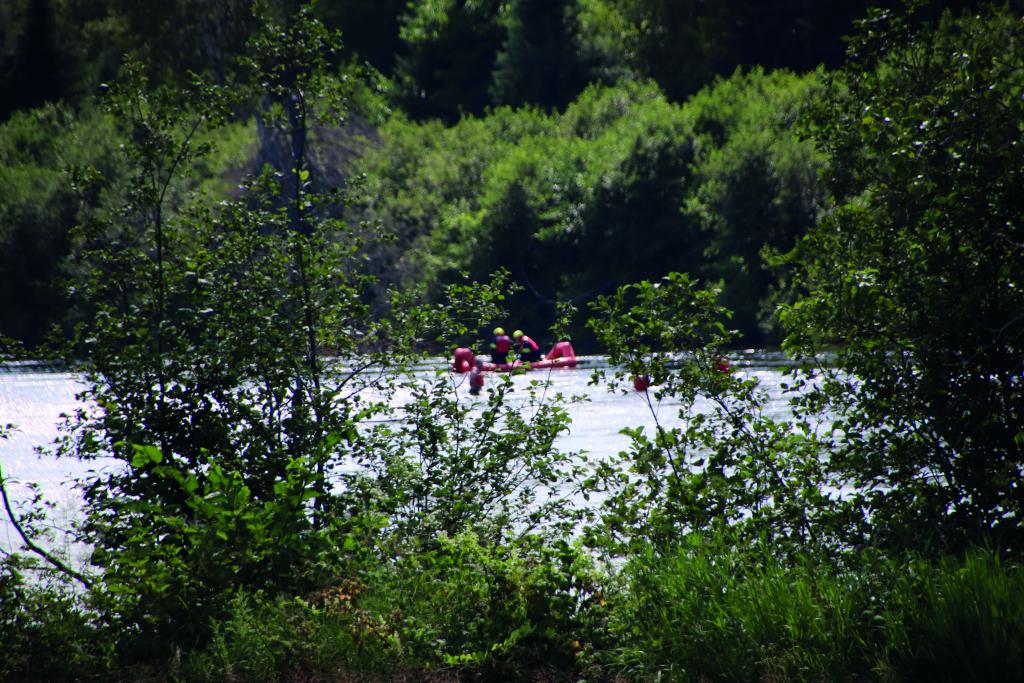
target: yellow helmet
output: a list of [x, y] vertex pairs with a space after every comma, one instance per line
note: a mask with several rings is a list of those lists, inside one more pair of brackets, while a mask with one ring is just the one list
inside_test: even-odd
[[520, 338], [520, 337], [524, 336], [524, 333], [520, 330], [516, 330], [515, 332], [514, 330], [512, 337], [516, 339]]
[[493, 329], [493, 334], [497, 336], [504, 335], [505, 333], [503, 328], [501, 327], [497, 327]]

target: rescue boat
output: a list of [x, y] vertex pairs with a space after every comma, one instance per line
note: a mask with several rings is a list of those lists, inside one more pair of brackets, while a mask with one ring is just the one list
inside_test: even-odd
[[[554, 345], [541, 361], [525, 362], [517, 360], [510, 363], [497, 364], [485, 361], [482, 369], [486, 372], [508, 372], [516, 370], [527, 370], [573, 368], [577, 366], [577, 358], [570, 341], [560, 341]], [[476, 361], [476, 356], [471, 349], [460, 347], [455, 350], [452, 362], [452, 371], [459, 373], [466, 373], [472, 369]]]

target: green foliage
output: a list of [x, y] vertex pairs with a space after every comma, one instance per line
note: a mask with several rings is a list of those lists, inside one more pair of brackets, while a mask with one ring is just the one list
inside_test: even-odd
[[887, 616], [895, 646], [892, 658], [896, 668], [906, 671], [909, 678], [955, 681], [960, 680], [984, 681], [994, 678], [1018, 679], [1024, 675], [1024, 651], [1020, 634], [1024, 631], [1021, 606], [1021, 586], [1024, 576], [1019, 565], [1007, 565], [990, 551], [969, 551], [962, 560], [943, 558], [940, 562], [928, 565], [918, 560], [909, 563], [898, 600]]
[[252, 490], [243, 472], [227, 470], [215, 461], [206, 471], [190, 472], [179, 464], [159, 465], [163, 454], [154, 448], [137, 448], [131, 464], [133, 475], [167, 482], [147, 498], [92, 499], [93, 510], [120, 517], [116, 524], [95, 517], [88, 522], [93, 533], [109, 534], [93, 553], [92, 563], [104, 570], [103, 593], [96, 600], [120, 633], [138, 629], [131, 640], [120, 643], [120, 655], [125, 658], [148, 657], [149, 638], [192, 644], [207, 630], [204, 618], [224, 612], [229, 591], [236, 586], [297, 590], [312, 583], [312, 573], [327, 546], [323, 537], [315, 532], [308, 514], [309, 501], [318, 495], [316, 468], [306, 461], [288, 462], [285, 478], [275, 484], [272, 496]]
[[607, 668], [645, 681], [658, 676], [668, 680], [754, 680], [803, 681], [826, 680], [1016, 680], [1021, 670], [1020, 567], [1004, 565], [991, 551], [974, 550], [962, 559], [928, 563], [919, 559], [883, 560], [868, 554], [850, 558], [842, 569], [814, 556], [801, 556], [786, 565], [766, 545], [737, 550], [730, 539], [713, 536], [691, 536], [673, 550], [640, 552], [624, 567], [621, 590], [611, 592], [609, 627], [617, 646], [598, 655]]
[[59, 101], [74, 106], [89, 100], [101, 83], [114, 77], [126, 54], [132, 54], [146, 62], [148, 75], [162, 85], [184, 85], [192, 72], [209, 75], [221, 84], [228, 80], [233, 59], [242, 51], [247, 37], [258, 25], [250, 1], [228, 0], [212, 4], [187, 0], [177, 0], [152, 7], [125, 0], [13, 0], [0, 9], [0, 21], [5, 29], [0, 45], [0, 117], [4, 119], [15, 109], [25, 109]]
[[[740, 70], [680, 104], [671, 103], [749, 52], [739, 13], [762, 18], [754, 4], [607, 0], [550, 3], [437, 0], [404, 7], [399, 89], [416, 115], [456, 116], [496, 100], [565, 107], [564, 112], [502, 108], [449, 125], [393, 117], [365, 161], [368, 194], [356, 230], [334, 218], [350, 197], [320, 177], [308, 143], [346, 116], [351, 97], [380, 112], [383, 83], [351, 84], [359, 70], [338, 71], [339, 37], [319, 21], [333, 9], [262, 4], [257, 33], [232, 2], [188, 14], [190, 3], [169, 3], [157, 12], [80, 0], [53, 6], [22, 1], [6, 12], [49, 41], [78, 13], [90, 32], [74, 50], [102, 36], [142, 41], [151, 56], [180, 41], [179, 59], [126, 67], [107, 95], [105, 116], [53, 106], [14, 116], [4, 127], [0, 246], [32, 244], [32, 231], [47, 236], [44, 250], [0, 256], [0, 267], [24, 280], [19, 261], [56, 271], [73, 222], [71, 273], [80, 302], [77, 348], [87, 360], [84, 408], [71, 418], [59, 452], [85, 459], [112, 455], [120, 465], [89, 477], [80, 539], [91, 544], [93, 580], [78, 594], [17, 556], [0, 564], [0, 676], [19, 678], [327, 679], [457, 677], [493, 680], [622, 677], [692, 680], [981, 679], [1023, 675], [1021, 568], [989, 550], [942, 556], [987, 536], [997, 548], [1020, 549], [1021, 402], [1020, 183], [1020, 19], [1002, 9], [920, 31], [896, 16], [877, 13], [813, 111], [818, 151], [790, 131], [824, 76]], [[612, 383], [634, 379], [656, 422], [653, 433], [628, 427], [629, 449], [603, 462], [586, 463], [556, 446], [570, 426], [565, 401], [546, 381], [490, 377], [485, 400], [466, 400], [452, 373], [410, 364], [429, 349], [482, 345], [478, 330], [514, 311], [520, 328], [559, 316], [557, 335], [565, 334], [572, 302], [595, 298], [589, 329], [612, 363]], [[825, 205], [815, 172], [826, 161], [837, 206], [786, 260], [806, 296], [786, 309], [790, 348], [807, 353], [838, 340], [839, 371], [799, 379], [793, 419], [771, 420], [758, 381], [723, 366], [721, 353], [738, 338], [729, 317], [750, 336], [770, 294], [761, 254], [788, 250]], [[287, 152], [246, 179], [231, 199], [218, 168], [245, 160], [252, 124], [227, 122], [254, 109], [261, 138], [277, 137]], [[204, 45], [221, 37], [250, 51], [237, 71]], [[222, 89], [183, 73], [192, 64], [234, 87]], [[377, 220], [392, 233], [386, 244], [367, 246]], [[372, 271], [407, 285], [383, 295]], [[41, 507], [23, 516], [31, 534], [43, 528]], [[575, 90], [594, 75], [617, 85]], [[636, 79], [657, 67], [660, 86]], [[3, 41], [0, 55], [26, 55]], [[613, 558], [603, 575], [593, 557]], [[912, 544], [922, 556], [892, 552]]]
[[569, 422], [562, 395], [547, 395], [548, 383], [536, 379], [525, 388], [526, 396], [513, 398], [513, 382], [508, 375], [489, 378], [487, 404], [479, 406], [460, 400], [447, 370], [438, 370], [433, 377], [415, 376], [397, 386], [401, 399], [395, 409], [396, 423], [377, 425], [359, 444], [353, 459], [361, 468], [347, 478], [346, 492], [337, 498], [350, 510], [358, 510], [360, 516], [386, 520], [384, 541], [399, 551], [406, 546], [415, 548], [442, 533], [453, 536], [469, 529], [490, 543], [503, 542], [540, 531], [562, 535], [576, 526], [581, 515], [571, 501], [572, 482], [580, 478], [581, 470], [577, 456], [559, 451], [554, 441], [568, 430]]
[[[844, 63], [844, 36], [852, 32], [853, 24], [873, 6], [898, 7], [900, 2], [859, 0], [828, 4], [794, 0], [721, 0], [711, 3], [700, 0], [577, 0], [579, 28], [576, 34], [581, 50], [595, 77], [652, 79], [672, 102], [685, 102], [707, 85], [739, 68], [746, 70], [759, 66], [769, 71], [789, 70], [804, 74], [822, 65], [832, 69]], [[970, 0], [935, 0], [936, 9], [968, 7], [979, 4]]]
[[614, 593], [610, 628], [624, 648], [614, 655], [614, 666], [645, 676], [662, 675], [669, 680], [753, 680], [764, 678], [780, 681], [834, 679], [870, 672], [870, 662], [859, 661], [855, 633], [862, 609], [869, 604], [866, 587], [858, 583], [859, 576], [837, 577], [827, 568], [808, 563], [785, 568], [770, 552], [731, 550], [715, 537], [690, 536], [678, 550], [638, 552], [625, 568], [623, 578], [629, 589]]
[[[102, 205], [106, 193], [123, 171], [115, 153], [119, 140], [110, 118], [99, 112], [84, 112], [77, 117], [66, 107], [51, 105], [39, 109], [16, 114], [0, 128], [0, 301], [0, 334], [16, 338], [32, 348], [41, 343], [53, 325], [62, 322], [69, 306], [61, 284], [63, 261], [71, 250], [69, 231], [82, 217], [82, 211]], [[88, 195], [79, 194], [70, 181], [72, 168], [93, 166], [103, 181], [95, 183]]]
[[[96, 311], [78, 337], [89, 360], [88, 388], [83, 397], [99, 408], [79, 413], [61, 449], [84, 459], [104, 453], [125, 461], [125, 468], [100, 474], [86, 484], [85, 539], [96, 547], [93, 562], [103, 570], [105, 592], [98, 597], [107, 615], [137, 635], [120, 650], [128, 658], [198, 641], [206, 632], [208, 619], [224, 610], [227, 593], [237, 587], [297, 590], [313, 584], [324, 546], [328, 471], [342, 458], [355, 421], [374, 408], [348, 400], [361, 389], [360, 369], [325, 362], [323, 348], [349, 356], [377, 334], [360, 299], [363, 278], [355, 273], [355, 246], [344, 225], [318, 214], [319, 198], [308, 191], [310, 179], [304, 144], [293, 145], [292, 188], [282, 201], [278, 174], [269, 168], [248, 183], [246, 198], [208, 208], [182, 194], [198, 161], [208, 156], [213, 131], [225, 118], [231, 103], [220, 90], [198, 83], [187, 93], [147, 86], [140, 69], [130, 66], [108, 97], [113, 112], [130, 133], [126, 156], [132, 171], [117, 211], [96, 216], [82, 229], [82, 295]], [[291, 27], [292, 43], [254, 42], [257, 57], [249, 68], [268, 68], [266, 76], [253, 80], [282, 110], [284, 132], [300, 144], [309, 122], [338, 101], [320, 90], [328, 63], [303, 50], [329, 48], [323, 30], [305, 13]]]
[[[685, 275], [673, 273], [656, 283], [644, 282], [619, 288], [614, 296], [600, 297], [593, 305], [595, 316], [589, 323], [616, 368], [610, 390], [624, 379], [635, 380], [655, 420], [655, 434], [648, 435], [643, 428], [627, 428], [622, 431], [630, 437], [630, 449], [596, 465], [588, 485], [606, 494], [600, 506], [602, 524], [595, 527], [589, 537], [597, 547], [621, 551], [641, 544], [672, 544], [686, 532], [732, 529], [738, 538], [770, 538], [782, 553], [790, 546], [819, 548], [828, 543], [828, 528], [819, 528], [818, 519], [830, 506], [827, 472], [819, 461], [820, 444], [811, 425], [801, 420], [780, 422], [762, 414], [767, 398], [755, 379], [747, 379], [723, 365], [723, 349], [735, 336], [723, 326], [728, 312], [717, 303], [717, 291], [700, 287]], [[676, 420], [663, 417], [662, 408], [672, 408]], [[605, 379], [603, 373], [595, 372], [594, 383]]]
[[[128, 171], [125, 159], [118, 151], [125, 132], [117, 130], [112, 115], [97, 108], [88, 108], [76, 113], [64, 106], [49, 106], [17, 114], [0, 127], [0, 183], [0, 307], [0, 334], [15, 338], [40, 354], [39, 346], [55, 332], [54, 346], [61, 346], [70, 335], [73, 323], [90, 314], [74, 290], [81, 255], [74, 234], [77, 225], [108, 213], [117, 200]], [[219, 199], [229, 190], [229, 177], [247, 164], [252, 154], [250, 141], [252, 126], [241, 123], [223, 127], [218, 136], [217, 153], [204, 159], [184, 186], [175, 188], [178, 203], [188, 199], [185, 191], [197, 191]]]
[[112, 645], [108, 632], [98, 628], [91, 614], [84, 610], [81, 598], [72, 588], [53, 577], [38, 580], [38, 574], [29, 574], [30, 565], [17, 554], [0, 558], [0, 637], [4, 644], [0, 662], [0, 680], [101, 680], [108, 671], [109, 652]]
[[485, 118], [465, 118], [452, 128], [394, 120], [382, 131], [383, 146], [369, 151], [362, 168], [369, 174], [372, 202], [364, 211], [397, 235], [388, 279], [425, 280], [435, 288], [463, 270], [478, 278], [503, 266], [526, 288], [511, 304], [515, 315], [529, 326], [546, 325], [553, 316], [554, 302], [586, 300], [617, 285], [680, 270], [724, 281], [725, 299], [739, 309], [738, 321], [747, 337], [758, 338], [771, 278], [761, 264], [760, 249], [786, 250], [814, 222], [823, 202], [816, 175], [821, 159], [791, 132], [793, 122], [816, 89], [817, 78], [757, 72], [733, 75], [681, 107], [669, 104], [651, 84], [588, 89], [560, 115], [545, 115], [533, 110], [497, 109]]
[[723, 282], [722, 303], [734, 312], [734, 323], [750, 340], [765, 339], [757, 333], [769, 332], [769, 339], [778, 338], [774, 316], [775, 297], [766, 293], [779, 286], [779, 275], [764, 267], [764, 252], [787, 251], [810, 229], [826, 205], [824, 189], [818, 177], [826, 157], [793, 134], [795, 124], [820, 90], [820, 73], [800, 78], [781, 72], [765, 73], [757, 69], [747, 75], [737, 73], [690, 98], [684, 110], [691, 116], [697, 152], [694, 190], [686, 196], [684, 213], [699, 225], [702, 252], [693, 271], [708, 280]]
[[188, 0], [163, 3], [159, 7], [147, 8], [131, 1], [119, 0], [97, 7], [97, 3], [84, 0], [79, 3], [84, 9], [91, 6], [93, 12], [108, 21], [115, 21], [118, 29], [113, 36], [120, 54], [132, 53], [147, 64], [148, 75], [161, 85], [178, 86], [188, 83], [188, 73], [202, 74], [223, 85], [229, 78], [235, 57], [243, 51], [248, 36], [259, 28], [259, 15], [253, 11], [253, 3], [242, 0], [225, 0], [214, 4], [194, 2]]
[[536, 680], [536, 676], [565, 676], [576, 670], [575, 656], [593, 632], [592, 613], [599, 600], [595, 573], [585, 554], [572, 547], [548, 548], [527, 542], [510, 545], [486, 545], [470, 533], [451, 537], [440, 535], [435, 549], [369, 568], [358, 577], [350, 576], [302, 599], [272, 599], [262, 595], [234, 597], [227, 619], [215, 625], [210, 644], [186, 659], [183, 672], [193, 680], [222, 680], [227, 673], [244, 680], [284, 680], [299, 673], [316, 678], [334, 674], [381, 679], [450, 680], [449, 676], [503, 680]]
[[[842, 7], [827, 7], [797, 0], [767, 4], [753, 0], [708, 3], [697, 0], [563, 0], [557, 2], [513, 1], [436, 0], [411, 4], [402, 17], [396, 75], [402, 84], [404, 109], [416, 118], [439, 117], [453, 123], [460, 114], [482, 114], [486, 105], [525, 104], [563, 108], [589, 84], [652, 80], [675, 102], [682, 102], [719, 77], [726, 77], [738, 67], [810, 71], [822, 63], [836, 67], [843, 59], [842, 37], [871, 4], [863, 0], [844, 3]], [[972, 3], [948, 1], [944, 5], [957, 6]]]
[[578, 55], [577, 45], [579, 30], [574, 17], [578, 10], [576, 0], [514, 0], [503, 10], [502, 17], [505, 28], [505, 42], [497, 56], [492, 78], [491, 90], [494, 103], [511, 105], [532, 104], [548, 108], [562, 108], [585, 88], [589, 75]]
[[388, 74], [392, 73], [396, 58], [401, 49], [399, 34], [401, 16], [407, 8], [406, 0], [347, 0], [343, 2], [320, 2], [314, 8], [318, 15], [328, 27], [340, 30], [344, 41], [343, 49], [360, 59], [364, 59], [376, 69]]
[[607, 6], [606, 13], [618, 15], [616, 24], [624, 23], [627, 28], [620, 33], [625, 53], [636, 70], [654, 80], [675, 101], [682, 101], [713, 80], [716, 75], [724, 75], [742, 61], [737, 58], [737, 20], [741, 15], [735, 3], [721, 2], [710, 5], [688, 0], [605, 0], [602, 4]]
[[583, 614], [594, 597], [594, 587], [587, 559], [571, 547], [549, 548], [526, 542], [495, 546], [478, 541], [473, 535], [465, 534], [454, 537], [439, 536], [437, 549], [403, 558], [396, 566], [369, 574], [368, 580], [370, 589], [362, 602], [378, 613], [393, 613], [401, 620], [394, 625], [408, 653], [421, 662], [436, 665], [462, 665], [482, 669], [492, 677], [513, 680], [524, 677], [531, 670], [572, 668], [573, 642], [584, 637]]
[[401, 20], [400, 36], [405, 48], [397, 60], [397, 79], [403, 92], [402, 100], [403, 108], [415, 117], [440, 117], [453, 122], [463, 112], [480, 113], [489, 102], [489, 79], [502, 39], [503, 30], [499, 20], [502, 4], [499, 0], [429, 0], [425, 2], [411, 3]]
[[296, 677], [311, 680], [345, 680], [345, 676], [359, 677], [369, 674], [381, 680], [399, 679], [416, 665], [409, 663], [398, 639], [393, 637], [387, 624], [381, 616], [356, 607], [353, 600], [360, 593], [359, 584], [347, 582], [305, 598], [238, 593], [232, 597], [224, 619], [213, 624], [209, 641], [200, 649], [193, 650], [178, 664], [176, 674], [189, 681], [261, 681], [290, 680]]
[[[448, 376], [402, 380], [403, 363], [428, 341], [446, 345], [470, 332], [466, 322], [499, 317], [503, 284], [450, 287], [446, 305], [419, 306], [415, 291], [393, 296], [393, 316], [375, 320], [363, 296], [370, 281], [361, 274], [361, 241], [324, 209], [343, 197], [317, 194], [305, 139], [313, 122], [343, 114], [344, 96], [328, 73], [334, 38], [304, 9], [284, 29], [270, 21], [246, 66], [267, 110], [261, 125], [275, 127], [291, 144], [291, 169], [267, 169], [245, 182], [245, 197], [208, 207], [208, 193], [191, 194], [189, 180], [210, 156], [212, 141], [243, 89], [231, 94], [198, 81], [187, 93], [148, 86], [141, 68], [130, 64], [107, 96], [111, 112], [126, 130], [128, 177], [116, 211], [95, 214], [81, 231], [82, 295], [95, 312], [80, 330], [79, 343], [89, 362], [84, 400], [97, 409], [80, 411], [71, 422], [60, 451], [82, 458], [110, 455], [124, 462], [85, 482], [86, 512], [82, 539], [95, 547], [91, 562], [102, 574], [93, 602], [119, 635], [118, 661], [131, 662], [202, 643], [237, 589], [295, 595], [310, 592], [334, 570], [368, 561], [393, 561], [408, 549], [429, 545], [431, 536], [477, 530], [490, 544], [571, 519], [560, 490], [573, 462], [552, 445], [568, 423], [563, 409], [542, 404], [543, 384], [530, 388], [533, 399], [513, 410], [505, 406], [506, 383], [479, 416], [455, 399]], [[398, 391], [408, 392], [409, 403], [392, 407], [401, 426], [369, 426]]]
[[6, 119], [13, 111], [38, 107], [48, 102], [55, 102], [65, 93], [73, 80], [73, 70], [67, 55], [59, 44], [59, 31], [52, 3], [39, 0], [12, 0], [0, 8], [0, 24], [4, 27], [0, 40], [0, 120]]
[[1021, 211], [1020, 121], [1024, 112], [1020, 75], [1024, 62], [1020, 14], [991, 8], [983, 14], [954, 20], [947, 15], [937, 27], [918, 30], [898, 14], [875, 13], [851, 47], [852, 63], [834, 79], [810, 120], [819, 145], [831, 159], [827, 178], [839, 204], [799, 246], [792, 258], [800, 266], [799, 283], [809, 294], [784, 312], [792, 351], [807, 352], [839, 342], [836, 373], [818, 395], [835, 417], [835, 433], [845, 435], [831, 464], [857, 493], [849, 499], [851, 516], [865, 521], [857, 533], [876, 542], [936, 549], [960, 547], [986, 537], [999, 546], [1021, 547], [1021, 495], [1024, 353]]

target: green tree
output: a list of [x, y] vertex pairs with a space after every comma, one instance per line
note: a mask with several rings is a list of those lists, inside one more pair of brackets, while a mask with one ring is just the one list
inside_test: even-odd
[[48, 0], [21, 0], [6, 3], [0, 11], [0, 20], [4, 25], [3, 36], [0, 40], [0, 103], [0, 120], [5, 119], [9, 114], [18, 109], [37, 107], [47, 102], [55, 102], [63, 96], [70, 85], [71, 71], [66, 55], [58, 46], [58, 28], [52, 5]]
[[451, 122], [457, 120], [461, 113], [481, 113], [490, 102], [489, 87], [497, 53], [503, 41], [504, 31], [499, 18], [501, 3], [497, 0], [429, 0], [421, 3], [410, 3], [407, 12], [402, 18], [400, 35], [406, 51], [397, 59], [397, 80], [402, 91], [401, 102], [408, 113], [416, 118], [439, 117]]
[[744, 333], [745, 343], [758, 345], [780, 339], [773, 311], [777, 301], [771, 291], [780, 288], [780, 275], [765, 265], [764, 254], [789, 250], [813, 226], [826, 205], [824, 188], [818, 177], [825, 160], [809, 141], [799, 139], [792, 129], [820, 89], [820, 73], [798, 76], [782, 71], [768, 73], [756, 68], [749, 73], [738, 72], [693, 96], [684, 108], [692, 126], [697, 153], [694, 165], [694, 190], [685, 197], [683, 213], [698, 226], [701, 252], [690, 272], [705, 279], [722, 282], [722, 304], [734, 312], [733, 324]]
[[[656, 423], [652, 434], [641, 427], [626, 427], [622, 432], [630, 438], [630, 447], [615, 458], [596, 464], [589, 486], [606, 494], [599, 507], [601, 522], [593, 528], [589, 540], [602, 548], [624, 553], [653, 544], [660, 548], [673, 548], [690, 532], [723, 532], [739, 545], [758, 539], [770, 541], [780, 554], [798, 548], [821, 550], [835, 541], [829, 529], [819, 522], [829, 519], [829, 487], [834, 484], [820, 458], [822, 444], [810, 422], [800, 419], [778, 421], [763, 413], [768, 398], [755, 377], [746, 377], [723, 364], [722, 353], [736, 335], [725, 327], [730, 313], [719, 304], [717, 289], [701, 286], [684, 274], [672, 273], [656, 282], [644, 281], [618, 288], [614, 294], [598, 298], [591, 307], [595, 315], [588, 321], [614, 368], [608, 390], [638, 391]], [[595, 381], [605, 381], [605, 372], [595, 372]]]
[[[38, 109], [17, 113], [0, 127], [0, 292], [0, 334], [14, 338], [33, 349], [43, 342], [54, 326], [60, 326], [58, 337], [65, 338], [70, 332], [66, 325], [70, 302], [65, 290], [65, 261], [72, 249], [71, 230], [87, 211], [98, 211], [106, 202], [107, 194], [124, 172], [116, 151], [119, 140], [111, 118], [96, 110], [83, 110], [76, 116], [68, 106], [49, 105]], [[73, 169], [89, 166], [98, 170], [97, 182], [92, 184], [88, 193], [79, 193], [72, 185]]]
[[[718, 77], [726, 77], [738, 68], [751, 69], [759, 65], [767, 70], [783, 69], [804, 73], [823, 65], [834, 69], [844, 61], [843, 37], [852, 31], [855, 22], [872, 6], [899, 7], [903, 0], [852, 0], [835, 5], [803, 0], [719, 0], [577, 0], [582, 20], [579, 42], [600, 72], [654, 79], [672, 102], [683, 102]], [[957, 9], [977, 5], [977, 0], [935, 0], [936, 13], [944, 7]]]
[[405, 0], [338, 0], [318, 3], [315, 9], [327, 26], [341, 31], [345, 51], [351, 53], [368, 62], [376, 69], [389, 74], [393, 71], [401, 46], [399, 35], [400, 20], [408, 4]]
[[[286, 12], [292, 4], [274, 0], [258, 3], [247, 0], [223, 0], [214, 4], [193, 0], [175, 0], [151, 6], [123, 0], [71, 0], [67, 11], [82, 12], [93, 16], [94, 31], [79, 39], [87, 54], [103, 49], [97, 41], [113, 39], [118, 49], [116, 57], [130, 52], [145, 64], [150, 78], [155, 84], [186, 85], [190, 71], [206, 75], [221, 85], [227, 81], [236, 58], [244, 52], [247, 39], [259, 28], [260, 11], [265, 13], [273, 9]], [[74, 29], [73, 22], [69, 21], [69, 29]]]
[[553, 2], [538, 0], [515, 0], [502, 14], [506, 29], [506, 39], [497, 57], [491, 84], [494, 103], [514, 105], [533, 104], [548, 108], [563, 107], [584, 89], [587, 75], [577, 53], [575, 0], [560, 0]]
[[1020, 549], [1022, 541], [1024, 442], [1024, 352], [1024, 251], [1020, 220], [1023, 207], [1020, 121], [1024, 118], [1024, 33], [1018, 9], [992, 8], [957, 20], [946, 14], [938, 25], [914, 28], [913, 15], [874, 12], [850, 47], [850, 64], [833, 79], [811, 118], [817, 143], [830, 158], [827, 177], [838, 204], [800, 244], [793, 255], [806, 296], [784, 311], [790, 350], [810, 353], [826, 344], [838, 344], [837, 371], [818, 395], [833, 413], [842, 442], [830, 461], [856, 492], [847, 499], [861, 539], [897, 545], [958, 548], [981, 539]]
[[560, 114], [498, 108], [485, 117], [466, 117], [453, 127], [394, 119], [381, 130], [381, 146], [371, 149], [362, 162], [373, 191], [365, 212], [396, 234], [397, 240], [386, 256], [396, 277], [426, 280], [435, 292], [463, 270], [480, 279], [502, 266], [525, 288], [510, 304], [517, 318], [536, 328], [548, 326], [558, 300], [583, 301], [628, 282], [682, 270], [723, 284], [723, 299], [737, 309], [737, 323], [748, 340], [762, 340], [765, 311], [775, 277], [762, 266], [761, 249], [785, 250], [812, 225], [824, 202], [817, 175], [821, 160], [809, 142], [798, 140], [792, 126], [818, 86], [820, 76], [751, 71], [718, 82], [682, 106], [670, 104], [651, 82], [588, 88]]
[[79, 289], [95, 313], [82, 325], [80, 347], [89, 362], [85, 398], [98, 409], [79, 412], [62, 450], [85, 459], [101, 453], [121, 459], [125, 467], [97, 475], [86, 483], [87, 516], [83, 538], [96, 548], [92, 561], [103, 571], [105, 610], [124, 627], [139, 630], [135, 653], [196, 641], [235, 587], [301, 590], [313, 582], [325, 541], [329, 469], [343, 457], [354, 420], [370, 408], [348, 399], [360, 390], [359, 371], [378, 360], [370, 355], [351, 367], [325, 363], [323, 349], [350, 356], [376, 335], [360, 297], [362, 277], [356, 274], [356, 245], [344, 225], [319, 213], [303, 142], [308, 122], [341, 106], [326, 72], [325, 54], [335, 41], [304, 7], [284, 27], [269, 21], [254, 45], [252, 90], [235, 87], [231, 93], [269, 96], [268, 125], [281, 125], [294, 153], [290, 168], [266, 169], [248, 182], [245, 197], [213, 206], [189, 200], [186, 181], [210, 150], [210, 134], [222, 125], [237, 101], [221, 89], [198, 83], [185, 93], [168, 87], [149, 88], [142, 69], [130, 63], [107, 100], [129, 143], [124, 147], [131, 173], [117, 209], [86, 223], [80, 236], [85, 276]]

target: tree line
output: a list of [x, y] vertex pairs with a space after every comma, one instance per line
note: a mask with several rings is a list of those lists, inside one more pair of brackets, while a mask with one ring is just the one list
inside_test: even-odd
[[[762, 248], [786, 250], [795, 234], [805, 232], [823, 206], [814, 157], [790, 133], [802, 105], [796, 91], [775, 69], [806, 75], [821, 65], [832, 69], [843, 62], [843, 37], [866, 10], [866, 2], [844, 3], [841, 10], [804, 2], [666, 2], [651, 0], [579, 0], [556, 2], [319, 2], [313, 10], [324, 25], [343, 34], [327, 59], [365, 86], [349, 128], [310, 138], [326, 183], [367, 172], [380, 189], [374, 206], [347, 219], [379, 221], [396, 239], [374, 272], [396, 282], [428, 276], [436, 294], [459, 268], [478, 272], [488, 260], [513, 272], [526, 293], [513, 306], [514, 315], [533, 327], [551, 322], [551, 301], [573, 303], [638, 275], [655, 278], [675, 269], [696, 272], [709, 279], [723, 279], [748, 344], [780, 341], [770, 321], [776, 291], [787, 288], [778, 273], [767, 274], [757, 253]], [[78, 312], [68, 290], [71, 227], [81, 220], [82, 200], [57, 181], [67, 169], [89, 165], [103, 168], [102, 176], [115, 182], [114, 151], [122, 142], [95, 103], [102, 84], [114, 79], [125, 54], [135, 54], [151, 83], [182, 86], [194, 72], [222, 84], [245, 77], [237, 59], [258, 24], [254, 10], [281, 20], [292, 8], [288, 2], [165, 2], [157, 9], [111, 0], [19, 0], [5, 4], [0, 64], [5, 173], [0, 230], [3, 313], [0, 334], [36, 348], [46, 337], [66, 338]], [[671, 109], [690, 108], [691, 132], [664, 121], [653, 123], [652, 136], [674, 138], [666, 150], [638, 149], [630, 157], [600, 154], [592, 167], [582, 146], [604, 146], [613, 112], [557, 135], [582, 137], [576, 163], [586, 167], [578, 180], [569, 166], [535, 172], [525, 160], [522, 199], [509, 198], [505, 217], [478, 208], [466, 229], [483, 242], [479, 255], [453, 257], [444, 272], [414, 262], [443, 260], [451, 222], [467, 218], [408, 215], [391, 197], [416, 193], [425, 205], [436, 204], [456, 192], [472, 208], [500, 189], [481, 185], [473, 190], [425, 187], [399, 169], [412, 145], [429, 147], [442, 127], [450, 138], [495, 115], [491, 127], [499, 136], [502, 117], [544, 115], [551, 123], [594, 105], [597, 92], [617, 90], [645, 102], [655, 89]], [[260, 135], [258, 148], [240, 138], [205, 175], [211, 184], [228, 183], [282, 153], [272, 138]], [[650, 236], [642, 243], [656, 256], [606, 275], [606, 257], [591, 251], [600, 237], [611, 254], [624, 242], [638, 246], [634, 232]], [[743, 85], [714, 87], [715, 80], [759, 75], [764, 97], [718, 105], [706, 99], [746, 97]], [[593, 188], [597, 165], [622, 163], [613, 172], [619, 187]], [[573, 221], [592, 224], [581, 248], [582, 231], [553, 247], [554, 234]], [[482, 139], [462, 151], [482, 164], [494, 158]], [[235, 114], [240, 123], [257, 120], [261, 103], [252, 101]], [[753, 142], [745, 127], [771, 129], [781, 140]], [[923, 12], [927, 17], [971, 3], [942, 2]], [[100, 207], [105, 199], [98, 186], [84, 201]], [[661, 197], [637, 207], [634, 198], [647, 192]], [[491, 235], [507, 235], [512, 246], [491, 245]], [[692, 159], [684, 149], [703, 139]], [[54, 123], [65, 120], [82, 122], [78, 129]], [[551, 262], [554, 253], [566, 258], [564, 267]], [[432, 241], [427, 258], [417, 253]], [[590, 337], [577, 326], [583, 346]], [[502, 150], [516, 133], [497, 143]], [[609, 226], [596, 225], [607, 212]]]
[[[453, 123], [461, 114], [482, 114], [488, 106], [535, 104], [546, 109], [563, 108], [593, 82], [613, 83], [624, 77], [654, 80], [673, 102], [681, 102], [719, 76], [728, 76], [738, 67], [809, 71], [821, 65], [834, 69], [845, 60], [843, 38], [871, 6], [895, 7], [899, 3], [859, 0], [828, 8], [803, 0], [729, 0], [711, 6], [698, 0], [561, 0], [552, 3], [533, 0], [434, 0], [412, 3], [392, 0], [323, 1], [314, 10], [327, 27], [341, 32], [345, 43], [338, 48], [345, 56], [367, 62], [397, 83], [401, 107], [416, 118], [439, 117]], [[296, 7], [294, 2], [238, 0], [211, 3], [177, 0], [153, 8], [122, 0], [13, 0], [2, 9], [5, 31], [0, 53], [0, 117], [57, 100], [80, 100], [117, 73], [123, 54], [136, 51], [148, 64], [149, 76], [159, 82], [184, 82], [187, 72], [208, 73], [220, 83], [230, 76], [234, 59], [258, 25], [253, 10], [281, 17]], [[953, 0], [934, 5], [959, 11], [973, 3]]]

